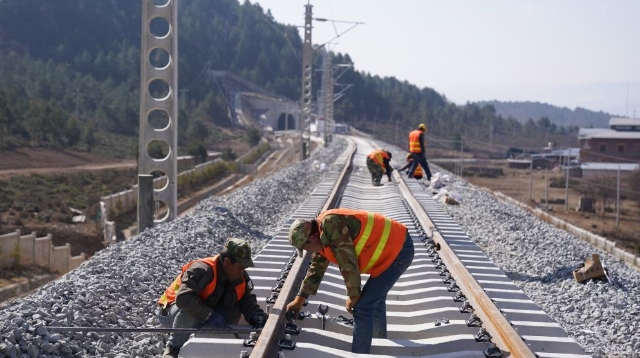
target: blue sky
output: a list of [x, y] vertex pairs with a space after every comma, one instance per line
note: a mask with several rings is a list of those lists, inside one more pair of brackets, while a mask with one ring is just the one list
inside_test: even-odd
[[[313, 39], [314, 44], [335, 40], [334, 51], [350, 54], [358, 70], [381, 76], [392, 76], [420, 86], [433, 88], [455, 103], [495, 99], [505, 101], [537, 101], [570, 108], [580, 107], [617, 114], [640, 117], [640, 1], [632, 0], [593, 1], [589, 0], [483, 0], [439, 0], [312, 0], [314, 17], [365, 23], [343, 34], [352, 25], [343, 23], [314, 22]], [[304, 22], [304, 6], [308, 0], [257, 0], [265, 10], [270, 9], [277, 22], [301, 26]]]

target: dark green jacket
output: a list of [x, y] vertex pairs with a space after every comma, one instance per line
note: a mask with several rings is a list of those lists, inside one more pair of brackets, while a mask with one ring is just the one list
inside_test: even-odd
[[247, 322], [254, 312], [264, 312], [257, 303], [256, 295], [252, 293], [252, 284], [248, 274], [244, 272], [245, 295], [238, 301], [235, 289], [236, 284], [241, 284], [241, 278], [231, 282], [225, 277], [222, 268], [222, 263], [218, 262], [217, 272], [220, 275], [217, 280], [216, 287], [212, 294], [203, 301], [199, 297], [200, 292], [213, 280], [213, 269], [204, 262], [194, 262], [182, 276], [182, 282], [176, 297], [176, 304], [182, 311], [195, 317], [202, 322], [206, 321], [212, 310], [223, 316], [227, 324], [238, 324], [241, 313]]

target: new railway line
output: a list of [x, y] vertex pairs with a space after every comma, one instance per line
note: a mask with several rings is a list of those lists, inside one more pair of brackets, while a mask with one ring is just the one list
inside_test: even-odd
[[393, 174], [393, 182], [380, 187], [373, 187], [365, 163], [366, 155], [374, 149], [374, 144], [362, 139], [350, 139], [347, 149], [336, 161], [334, 168], [254, 257], [255, 267], [248, 269], [259, 303], [269, 314], [266, 326], [260, 331], [231, 335], [227, 333], [195, 333], [180, 352], [183, 357], [348, 357], [357, 355], [350, 353], [352, 317], [344, 308], [345, 290], [341, 275], [334, 265], [329, 268], [317, 294], [309, 298], [302, 320], [288, 317], [285, 307], [296, 294], [309, 262], [309, 252], [299, 259], [287, 239], [289, 225], [297, 218], [311, 218], [328, 208], [341, 207], [379, 212], [406, 225], [413, 239], [416, 251], [413, 263], [388, 294], [387, 303], [388, 338], [373, 340], [371, 355], [383, 357], [551, 357], [571, 358], [588, 357], [583, 348], [509, 279], [432, 199], [431, 192], [421, 183]]

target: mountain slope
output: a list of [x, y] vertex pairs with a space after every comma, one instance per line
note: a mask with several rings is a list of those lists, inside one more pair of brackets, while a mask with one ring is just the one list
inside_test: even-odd
[[523, 123], [530, 119], [535, 119], [543, 117], [548, 118], [551, 122], [559, 126], [569, 127], [573, 126], [584, 127], [607, 128], [609, 124], [610, 114], [601, 111], [597, 112], [578, 107], [574, 110], [564, 107], [560, 107], [538, 102], [512, 102], [489, 101], [485, 102], [477, 102], [481, 105], [493, 105], [497, 113], [505, 117], [512, 117]]

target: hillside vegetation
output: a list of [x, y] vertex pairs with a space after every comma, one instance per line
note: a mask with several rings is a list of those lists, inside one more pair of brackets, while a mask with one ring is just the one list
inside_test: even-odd
[[[55, 2], [38, 0], [1, 0], [0, 5], [0, 147], [6, 149], [18, 146], [42, 146], [92, 151], [98, 145], [109, 146], [106, 133], [117, 138], [130, 138], [134, 141], [121, 155], [135, 156], [139, 113], [139, 87], [141, 2], [110, 0], [60, 0]], [[241, 4], [234, 0], [192, 0], [179, 2], [179, 87], [180, 94], [178, 142], [184, 152], [188, 143], [203, 143], [210, 149], [227, 135], [221, 128], [230, 126], [228, 101], [209, 70], [230, 71], [270, 91], [295, 100], [300, 97], [302, 44], [297, 27], [281, 25], [258, 4], [245, 1]], [[460, 138], [509, 146], [513, 145], [538, 147], [546, 143], [548, 134], [558, 134], [554, 141], [574, 141], [570, 130], [553, 127], [549, 121], [533, 119], [524, 124], [512, 117], [500, 115], [493, 106], [472, 104], [457, 106], [431, 88], [421, 88], [393, 77], [382, 78], [359, 70], [355, 67], [341, 78], [341, 82], [353, 85], [335, 105], [336, 121], [349, 123], [373, 133], [375, 125], [400, 126], [404, 139], [407, 130], [424, 121], [433, 135], [455, 141]], [[348, 54], [334, 53], [334, 63], [349, 64], [355, 63]], [[315, 71], [314, 94], [320, 82], [320, 72]], [[320, 66], [320, 56], [314, 56], [315, 68]]]
[[558, 126], [563, 126], [567, 128], [580, 127], [608, 128], [609, 124], [610, 114], [601, 111], [597, 112], [578, 107], [572, 110], [565, 107], [560, 107], [538, 102], [512, 102], [489, 101], [485, 102], [479, 102], [480, 105], [492, 105], [498, 114], [507, 117], [512, 117], [521, 122], [525, 122], [530, 119], [545, 117]]

